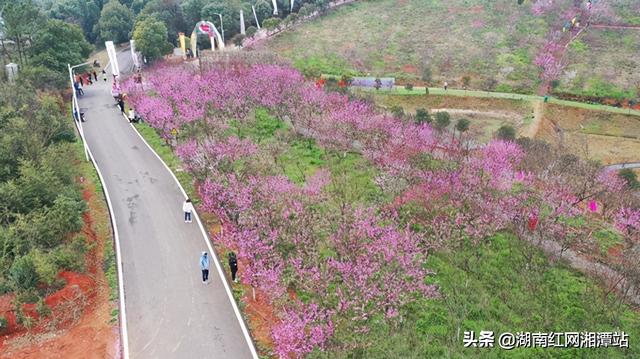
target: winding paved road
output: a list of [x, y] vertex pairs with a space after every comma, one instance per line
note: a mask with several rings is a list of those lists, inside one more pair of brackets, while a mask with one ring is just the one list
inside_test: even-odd
[[[255, 352], [237, 315], [215, 265], [211, 264], [209, 285], [202, 284], [198, 260], [202, 251], [209, 251], [197, 222], [184, 223], [182, 210], [183, 194], [171, 174], [120, 114], [110, 93], [110, 82], [100, 81], [96, 84], [84, 87], [85, 95], [79, 101], [88, 121], [84, 124], [85, 137], [96, 162], [102, 173], [111, 199], [119, 236], [123, 269], [129, 352], [131, 358], [252, 358]], [[131, 68], [129, 52], [119, 53], [121, 71]]]

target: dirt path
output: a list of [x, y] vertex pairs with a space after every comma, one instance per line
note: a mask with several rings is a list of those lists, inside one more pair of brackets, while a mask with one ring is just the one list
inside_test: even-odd
[[511, 120], [518, 120], [519, 116], [517, 113], [513, 112], [488, 111], [484, 111], [467, 109], [458, 109], [442, 108], [440, 109], [431, 109], [430, 111], [434, 113], [441, 112], [447, 112], [451, 114], [476, 115], [488, 116], [493, 117]]
[[541, 125], [543, 119], [544, 109], [544, 101], [533, 101], [533, 113], [534, 117], [531, 123], [528, 127], [523, 130], [522, 135], [523, 137], [534, 138], [538, 132]]

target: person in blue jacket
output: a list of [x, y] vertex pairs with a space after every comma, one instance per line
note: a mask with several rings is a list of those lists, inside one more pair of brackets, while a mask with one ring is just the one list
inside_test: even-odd
[[202, 252], [202, 254], [200, 258], [200, 266], [202, 273], [202, 283], [204, 284], [208, 284], [209, 267], [210, 261], [207, 252], [205, 251], [206, 252]]

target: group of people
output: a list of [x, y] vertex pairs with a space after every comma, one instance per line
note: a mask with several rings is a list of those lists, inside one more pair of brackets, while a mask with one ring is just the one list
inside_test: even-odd
[[[77, 96], [81, 96], [84, 95], [83, 86], [87, 85], [91, 85], [95, 82], [98, 82], [98, 76], [96, 71], [91, 72], [87, 71], [87, 72], [77, 75], [74, 81], [73, 85], [76, 92]], [[105, 70], [102, 70], [102, 77], [105, 83], [107, 79]]]
[[[202, 274], [202, 284], [208, 284], [209, 269], [210, 263], [210, 259], [207, 252], [205, 250], [201, 255], [199, 261], [200, 267]], [[238, 266], [236, 254], [233, 252], [228, 253], [228, 263], [230, 270], [232, 281], [236, 283], [238, 282], [236, 275], [238, 270]], [[185, 223], [192, 223], [192, 213], [194, 210], [193, 204], [190, 198], [187, 198], [183, 204], [184, 218]]]

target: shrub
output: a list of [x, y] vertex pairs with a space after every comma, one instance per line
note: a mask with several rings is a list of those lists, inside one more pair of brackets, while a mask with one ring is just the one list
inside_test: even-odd
[[50, 307], [46, 304], [42, 298], [39, 298], [36, 304], [36, 311], [40, 317], [45, 317], [50, 315], [51, 311]]
[[619, 171], [619, 176], [623, 178], [626, 182], [629, 187], [634, 189], [639, 188], [640, 188], [640, 182], [639, 182], [636, 174], [632, 169], [626, 168]]
[[401, 106], [397, 105], [395, 105], [390, 108], [390, 112], [396, 117], [400, 118], [404, 117], [404, 110]]
[[298, 14], [296, 13], [291, 13], [285, 18], [284, 23], [287, 25], [291, 25], [295, 23], [298, 19]]
[[231, 38], [231, 42], [235, 45], [239, 47], [243, 46], [242, 45], [242, 43], [246, 36], [242, 34], [238, 33]]
[[84, 271], [84, 255], [87, 249], [85, 237], [81, 236], [77, 236], [71, 243], [64, 244], [53, 251], [51, 255], [54, 263], [60, 269], [76, 271]]
[[310, 3], [306, 3], [302, 5], [303, 6], [299, 9], [298, 13], [301, 17], [305, 17], [310, 15], [317, 11], [318, 9], [319, 8], [315, 5]]
[[437, 129], [441, 131], [448, 127], [450, 123], [450, 115], [449, 113], [445, 111], [440, 111], [442, 112], [437, 112], [435, 116], [435, 125]]
[[463, 76], [462, 79], [463, 87], [464, 85], [465, 89], [469, 87], [471, 79], [469, 76]]
[[247, 28], [245, 32], [247, 38], [248, 37], [252, 37], [257, 33], [258, 29], [256, 27], [252, 26], [251, 26]]
[[409, 91], [413, 90], [413, 86], [414, 88], [413, 84], [409, 83], [407, 84], [406, 84], [404, 88], [407, 90], [409, 90]]
[[17, 288], [22, 289], [27, 289], [34, 288], [38, 282], [38, 277], [33, 259], [29, 256], [23, 256], [15, 260], [10, 270], [10, 277]]
[[282, 21], [278, 18], [274, 18], [276, 17], [272, 18], [266, 19], [262, 22], [262, 25], [265, 29], [270, 30], [276, 29], [280, 23]]
[[432, 119], [427, 109], [422, 108], [418, 108], [416, 111], [415, 119], [416, 123], [431, 123]]
[[507, 141], [514, 141], [516, 136], [516, 132], [514, 128], [512, 126], [508, 125], [503, 125], [498, 129], [497, 134], [496, 133], [497, 138]]
[[468, 130], [470, 125], [470, 121], [467, 119], [459, 119], [456, 124], [455, 128], [460, 132], [464, 132]]
[[432, 81], [432, 69], [431, 71], [430, 67], [425, 67], [422, 72], [422, 74], [421, 79], [426, 82], [429, 83]]
[[429, 95], [429, 87], [425, 87], [425, 95]]
[[8, 321], [4, 316], [0, 316], [0, 334], [8, 329]]
[[59, 269], [55, 262], [53, 261], [52, 256], [45, 254], [40, 251], [35, 251], [33, 254], [33, 260], [38, 278], [43, 282], [49, 285], [53, 284], [58, 274]]

